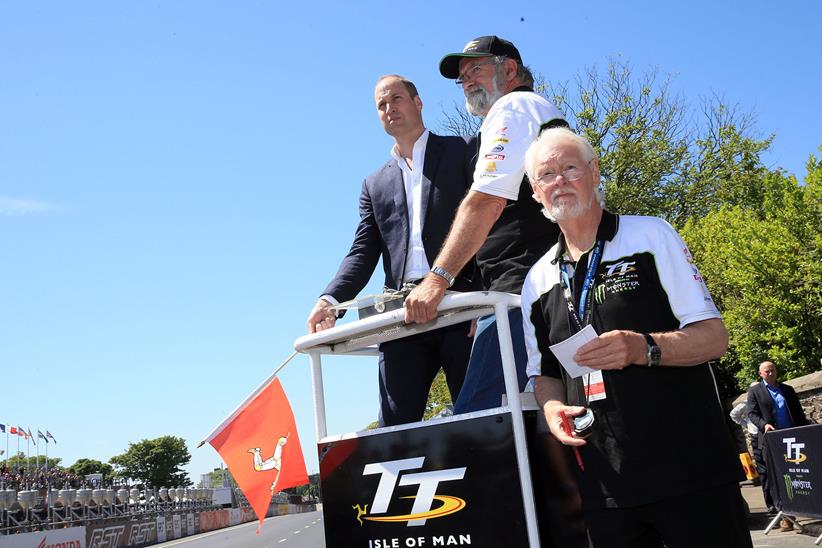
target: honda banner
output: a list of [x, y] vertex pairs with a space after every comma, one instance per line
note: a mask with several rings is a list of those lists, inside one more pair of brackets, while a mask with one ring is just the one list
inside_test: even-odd
[[0, 545], [3, 548], [33, 548], [37, 547], [48, 548], [86, 548], [86, 527], [71, 527], [67, 528], [36, 532], [0, 536]]

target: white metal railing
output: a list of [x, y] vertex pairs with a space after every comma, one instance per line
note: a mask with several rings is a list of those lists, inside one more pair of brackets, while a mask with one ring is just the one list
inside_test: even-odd
[[[321, 357], [325, 354], [366, 355], [378, 355], [376, 344], [402, 338], [492, 314], [496, 315], [507, 401], [507, 409], [511, 413], [517, 461], [530, 548], [540, 548], [523, 417], [508, 316], [509, 309], [520, 308], [520, 299], [518, 295], [488, 291], [447, 294], [439, 305], [437, 319], [423, 324], [404, 324], [404, 307], [300, 337], [294, 343], [295, 350], [309, 355], [311, 363], [312, 383], [316, 437], [319, 443], [327, 437], [327, 428]], [[421, 427], [436, 423], [437, 419], [416, 424]]]

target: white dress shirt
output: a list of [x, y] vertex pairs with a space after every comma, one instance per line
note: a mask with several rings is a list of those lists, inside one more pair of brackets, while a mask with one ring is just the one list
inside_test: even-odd
[[430, 270], [430, 266], [426, 256], [422, 240], [422, 189], [423, 167], [429, 132], [426, 128], [414, 145], [412, 152], [412, 158], [413, 168], [409, 167], [404, 158], [400, 156], [395, 143], [391, 150], [391, 154], [401, 169], [406, 196], [410, 236], [409, 238], [403, 282], [420, 279], [427, 275]]

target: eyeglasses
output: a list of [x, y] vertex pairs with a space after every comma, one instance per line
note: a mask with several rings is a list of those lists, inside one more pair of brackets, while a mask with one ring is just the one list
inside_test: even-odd
[[[575, 167], [570, 167], [561, 171], [561, 173], [546, 172], [538, 177], [535, 182], [541, 186], [546, 187], [554, 184], [559, 176], [561, 174], [564, 179], [569, 182], [573, 182], [579, 180], [584, 176], [584, 172], [581, 168]], [[590, 165], [590, 161], [586, 163]]]
[[497, 59], [493, 59], [488, 61], [478, 63], [468, 69], [464, 72], [460, 74], [455, 82], [456, 85], [461, 86], [468, 81], [474, 80], [479, 74], [482, 66], [499, 63]]

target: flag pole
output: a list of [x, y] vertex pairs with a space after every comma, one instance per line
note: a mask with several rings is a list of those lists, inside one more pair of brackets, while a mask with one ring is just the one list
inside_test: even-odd
[[299, 353], [295, 351], [276, 368], [272, 374], [268, 377], [233, 411], [215, 428], [197, 445], [197, 449], [201, 447], [206, 443], [209, 442], [221, 432], [224, 426], [239, 414], [245, 406], [257, 396], [264, 388], [270, 384], [279, 372]]

